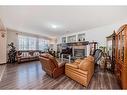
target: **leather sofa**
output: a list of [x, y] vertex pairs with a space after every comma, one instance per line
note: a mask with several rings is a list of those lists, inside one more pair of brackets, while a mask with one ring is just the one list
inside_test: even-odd
[[23, 51], [19, 50], [21, 51], [17, 51], [16, 59], [18, 63], [25, 62], [34, 61], [39, 60], [39, 55], [42, 53], [40, 51], [36, 50], [32, 50], [24, 51], [26, 50]]
[[86, 86], [87, 87], [93, 75], [94, 71], [94, 57], [90, 56], [87, 57], [83, 59], [78, 59], [76, 60], [72, 63], [67, 63], [65, 66], [65, 74], [72, 79], [76, 81], [84, 86]]
[[65, 63], [65, 62], [58, 60], [50, 54], [46, 53], [44, 53], [40, 55], [39, 59], [41, 63], [42, 67], [43, 70], [49, 75], [54, 78], [55, 78], [63, 74], [65, 70], [65, 65], [64, 67]]

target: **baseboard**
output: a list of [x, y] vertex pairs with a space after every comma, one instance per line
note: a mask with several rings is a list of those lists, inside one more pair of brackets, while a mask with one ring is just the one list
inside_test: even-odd
[[0, 63], [0, 65], [4, 65], [8, 63]]

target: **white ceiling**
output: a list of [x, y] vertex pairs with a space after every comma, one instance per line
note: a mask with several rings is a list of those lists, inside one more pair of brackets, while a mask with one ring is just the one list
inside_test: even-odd
[[68, 32], [67, 31], [71, 32], [69, 33], [77, 32], [94, 28], [109, 24], [111, 24], [121, 20], [127, 19], [127, 7], [125, 6], [119, 7], [121, 6], [114, 6], [116, 7], [108, 6], [66, 6], [0, 6], [0, 14], [3, 21], [6, 26], [10, 28], [26, 32], [38, 33], [43, 35], [47, 35], [50, 37], [55, 37], [58, 35], [62, 35]]

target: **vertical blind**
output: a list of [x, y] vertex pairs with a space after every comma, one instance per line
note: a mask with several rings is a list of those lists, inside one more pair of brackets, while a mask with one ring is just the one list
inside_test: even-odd
[[19, 50], [40, 50], [44, 51], [48, 49], [49, 40], [47, 40], [40, 38], [28, 36], [20, 35], [18, 35], [18, 46]]

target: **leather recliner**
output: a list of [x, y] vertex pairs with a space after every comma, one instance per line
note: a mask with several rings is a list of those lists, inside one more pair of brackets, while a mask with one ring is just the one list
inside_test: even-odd
[[44, 53], [40, 55], [39, 59], [41, 63], [42, 67], [43, 70], [49, 75], [54, 78], [58, 77], [59, 76], [64, 73], [65, 65], [64, 67], [65, 62], [62, 62], [58, 60], [56, 60], [56, 58], [51, 55], [47, 53]]
[[78, 59], [76, 60], [72, 63], [67, 63], [65, 66], [65, 74], [72, 79], [76, 81], [84, 86], [86, 86], [87, 87], [93, 75], [94, 71], [94, 57], [90, 56], [87, 56], [89, 57], [82, 59], [84, 60]]

